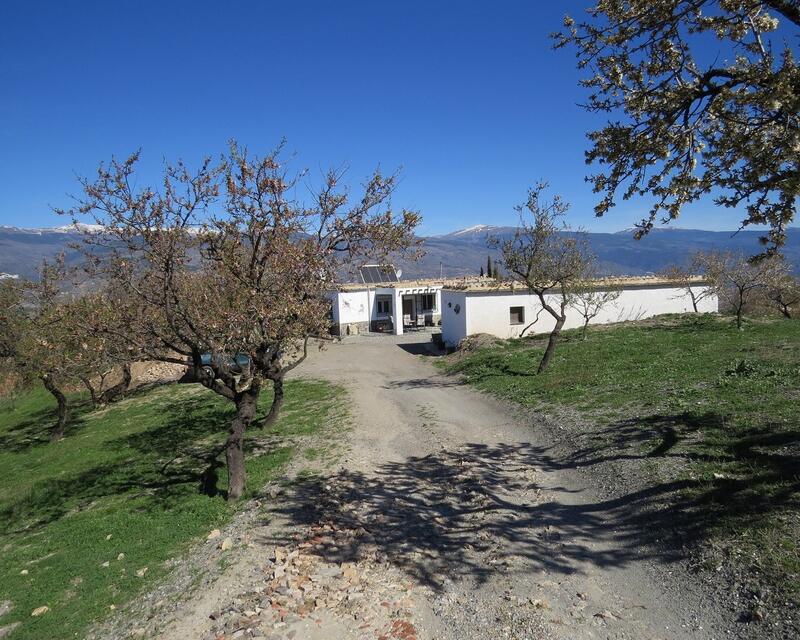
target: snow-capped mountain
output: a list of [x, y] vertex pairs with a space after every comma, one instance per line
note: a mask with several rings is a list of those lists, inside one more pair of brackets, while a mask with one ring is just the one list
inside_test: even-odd
[[502, 233], [513, 228], [495, 225], [479, 224], [451, 232], [431, 237], [438, 238], [465, 239], [482, 239], [495, 234]]
[[[686, 262], [692, 253], [699, 250], [726, 249], [755, 253], [761, 250], [758, 239], [762, 232], [748, 230], [737, 233], [696, 230], [675, 228], [668, 231], [657, 229], [640, 241], [634, 240], [632, 231], [617, 233], [588, 233], [588, 239], [600, 262], [601, 269], [606, 273], [635, 275], [656, 272], [671, 264]], [[441, 273], [446, 276], [460, 276], [477, 274], [490, 255], [493, 261], [497, 256], [496, 249], [486, 246], [489, 237], [506, 238], [515, 232], [514, 227], [480, 224], [446, 234], [421, 238], [425, 254], [415, 262], [399, 259], [393, 260], [393, 264], [403, 270], [403, 278], [436, 277]], [[72, 247], [86, 230], [96, 232], [103, 230], [95, 226], [81, 227], [67, 225], [62, 227], [27, 229], [0, 225], [0, 273], [27, 278], [36, 277], [37, 269], [44, 258], [51, 258], [63, 252], [68, 264], [77, 264], [83, 257]], [[800, 271], [800, 229], [789, 228], [788, 241], [783, 253], [788, 263], [793, 265], [796, 271]]]
[[28, 228], [0, 225], [0, 232], [14, 232], [38, 235], [49, 234], [71, 234], [88, 232], [93, 233], [103, 232], [103, 225], [79, 223], [72, 223], [72, 224], [54, 227]]

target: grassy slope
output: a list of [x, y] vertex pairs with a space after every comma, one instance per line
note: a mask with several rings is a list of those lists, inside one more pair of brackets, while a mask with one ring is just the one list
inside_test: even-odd
[[755, 320], [741, 333], [728, 320], [710, 316], [664, 317], [655, 320], [594, 329], [584, 343], [574, 331], [559, 345], [552, 367], [541, 376], [534, 375], [544, 345], [540, 338], [514, 340], [451, 360], [447, 366], [481, 389], [538, 408], [566, 406], [580, 410], [597, 428], [583, 441], [575, 462], [585, 465], [605, 460], [637, 460], [655, 490], [677, 488], [670, 496], [672, 507], [660, 521], [666, 526], [681, 526], [683, 539], [704, 539], [747, 562], [751, 572], [763, 574], [778, 590], [800, 596], [800, 388], [800, 321]]
[[[172, 385], [144, 392], [102, 411], [80, 411], [68, 437], [59, 444], [46, 442], [54, 404], [44, 390], [36, 390], [11, 401], [0, 402], [0, 601], [11, 600], [15, 608], [0, 620], [0, 626], [21, 620], [22, 624], [10, 637], [20, 640], [79, 637], [82, 629], [137, 593], [167, 571], [165, 561], [184, 550], [191, 542], [227, 520], [235, 510], [224, 502], [224, 468], [220, 469], [219, 495], [211, 497], [198, 493], [202, 456], [225, 436], [225, 426], [233, 406], [196, 385]], [[288, 384], [285, 410], [274, 432], [280, 437], [260, 455], [251, 455], [247, 464], [249, 487], [257, 490], [293, 455], [290, 438], [320, 432], [344, 413], [338, 389], [323, 382], [295, 381]], [[38, 618], [30, 618], [31, 610], [46, 604], [52, 611]], [[250, 447], [258, 444], [259, 431], [254, 431], [247, 440]], [[269, 406], [270, 396], [262, 393], [261, 410]], [[137, 577], [136, 571], [148, 567], [145, 577]]]

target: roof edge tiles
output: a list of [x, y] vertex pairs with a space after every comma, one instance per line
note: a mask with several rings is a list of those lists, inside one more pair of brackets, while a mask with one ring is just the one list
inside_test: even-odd
[[478, 278], [466, 279], [468, 278], [452, 279], [423, 279], [402, 281], [375, 283], [347, 283], [339, 284], [335, 289], [345, 291], [357, 291], [377, 288], [396, 289], [401, 289], [431, 287], [438, 287], [442, 288], [449, 287], [463, 286], [472, 280], [476, 280]]
[[[655, 276], [629, 276], [625, 277], [613, 277], [601, 278], [590, 281], [589, 288], [597, 289], [628, 288], [647, 288], [678, 287], [683, 285], [677, 280]], [[470, 293], [513, 292], [527, 291], [527, 286], [523, 283], [512, 281], [489, 281], [485, 278], [486, 282], [471, 282], [456, 284], [448, 284], [443, 287], [448, 290], [461, 291]], [[700, 276], [691, 276], [688, 282], [699, 286], [707, 284], [707, 280]]]

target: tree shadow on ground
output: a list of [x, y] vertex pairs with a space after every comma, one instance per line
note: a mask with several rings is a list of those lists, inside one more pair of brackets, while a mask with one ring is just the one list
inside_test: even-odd
[[[23, 419], [3, 431], [0, 435], [0, 451], [20, 453], [32, 448], [50, 444], [50, 434], [56, 422], [56, 403], [48, 396], [51, 406], [44, 407], [29, 414]], [[145, 396], [159, 383], [149, 383], [130, 390], [103, 406], [98, 408], [93, 407], [90, 399], [79, 394], [72, 394], [69, 398], [69, 406], [70, 418], [66, 428], [65, 437], [71, 437], [81, 432], [87, 425], [86, 418], [91, 415], [94, 411], [112, 408], [121, 401], [134, 399]]]
[[[143, 499], [136, 509], [170, 509], [188, 493], [202, 493], [225, 496], [225, 492], [217, 485], [216, 470], [224, 466], [219, 457], [230, 414], [228, 408], [201, 398], [166, 404], [159, 408], [159, 425], [147, 430], [114, 438], [105, 443], [104, 450], [95, 452], [98, 463], [77, 473], [49, 479], [36, 483], [28, 493], [16, 502], [0, 507], [0, 533], [17, 532], [48, 524], [74, 511], [87, 507], [97, 500], [106, 498]], [[125, 450], [131, 451], [129, 456], [124, 455]], [[263, 443], [258, 443], [263, 453]]]
[[449, 377], [440, 376], [442, 377], [431, 378], [427, 377], [412, 379], [407, 379], [392, 381], [382, 387], [386, 389], [404, 389], [427, 388], [448, 388], [464, 386], [463, 381]]
[[712, 412], [683, 412], [670, 415], [659, 414], [617, 421], [603, 428], [577, 435], [569, 453], [548, 458], [545, 468], [559, 470], [599, 465], [609, 462], [631, 462], [664, 459], [683, 465], [683, 472], [676, 475], [699, 478], [694, 481], [686, 481], [691, 497], [674, 495], [675, 529], [682, 529], [690, 540], [697, 537], [693, 529], [724, 525], [729, 523], [740, 526], [756, 522], [773, 512], [800, 508], [800, 428], [795, 424], [775, 423], [746, 427], [737, 427], [728, 423], [722, 415]]
[[[345, 471], [327, 478], [299, 479], [275, 510], [295, 525], [322, 525], [324, 531], [314, 541], [323, 556], [334, 562], [359, 561], [377, 549], [416, 580], [435, 589], [442, 589], [444, 579], [470, 578], [482, 583], [495, 573], [545, 571], [555, 575], [589, 571], [593, 567], [619, 567], [649, 559], [668, 563], [685, 557], [687, 546], [709, 538], [720, 514], [757, 515], [763, 513], [764, 504], [744, 499], [743, 486], [727, 481], [709, 483], [687, 478], [652, 484], [602, 500], [562, 488], [549, 487], [545, 495], [536, 484], [536, 469], [569, 469], [574, 462], [559, 456], [555, 449], [525, 443], [489, 445], [471, 443], [457, 449], [380, 465], [373, 475]], [[797, 476], [792, 487], [772, 496], [773, 506], [796, 498]], [[290, 535], [271, 534], [266, 544], [293, 544]], [[774, 468], [752, 479], [755, 483], [773, 481]]]
[[[472, 360], [468, 357], [461, 361], [455, 363], [453, 368], [454, 372], [468, 375], [471, 382], [479, 382], [494, 378], [501, 378], [506, 376], [519, 377], [533, 377], [537, 375], [537, 369], [540, 359], [540, 354], [535, 353], [526, 353], [526, 358], [516, 358], [512, 364], [507, 351], [482, 351], [479, 359]], [[525, 365], [523, 367], [514, 365]]]
[[[5, 429], [0, 434], [0, 451], [15, 453], [21, 453], [35, 447], [46, 445], [51, 442], [50, 436], [57, 420], [55, 402], [52, 407], [43, 408], [28, 414], [24, 419]], [[92, 410], [90, 402], [82, 400], [77, 402], [70, 402], [70, 418], [66, 428], [66, 438], [79, 433], [86, 425], [85, 418]]]
[[431, 341], [431, 342], [402, 343], [398, 343], [397, 346], [404, 351], [412, 355], [439, 356], [445, 355], [445, 351], [441, 349]]

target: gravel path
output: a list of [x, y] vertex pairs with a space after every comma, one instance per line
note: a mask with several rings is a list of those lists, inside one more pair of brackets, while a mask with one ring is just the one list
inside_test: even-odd
[[[729, 638], [732, 630], [724, 629], [715, 608], [689, 583], [678, 564], [663, 567], [663, 557], [637, 544], [637, 529], [626, 516], [624, 502], [599, 499], [578, 473], [555, 466], [547, 428], [538, 428], [535, 419], [442, 375], [428, 360], [417, 355], [424, 352], [426, 335], [398, 338], [360, 337], [331, 347], [310, 360], [302, 374], [331, 379], [347, 386], [352, 396], [355, 427], [345, 469], [327, 483], [338, 491], [337, 499], [354, 518], [376, 534], [378, 546], [390, 563], [422, 587], [414, 620], [420, 638]], [[307, 495], [302, 492], [282, 510], [287, 517], [299, 511]], [[339, 551], [342, 560], [358, 560], [358, 544]]]
[[234, 542], [227, 571], [203, 584], [200, 593], [170, 609], [171, 622], [134, 630], [133, 635], [173, 639], [262, 637], [303, 640], [368, 637], [374, 640], [583, 639], [703, 639], [736, 637], [737, 630], [684, 571], [681, 562], [640, 543], [643, 522], [631, 521], [624, 501], [600, 497], [578, 471], [560, 465], [552, 434], [558, 427], [487, 397], [438, 372], [424, 354], [426, 335], [395, 338], [358, 336], [313, 354], [296, 375], [329, 379], [349, 389], [354, 424], [341, 466], [318, 477], [298, 478], [275, 500], [267, 518], [247, 516], [232, 525]]

